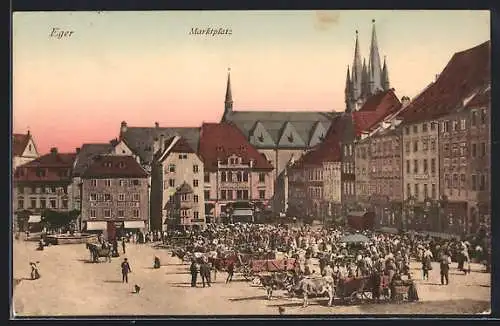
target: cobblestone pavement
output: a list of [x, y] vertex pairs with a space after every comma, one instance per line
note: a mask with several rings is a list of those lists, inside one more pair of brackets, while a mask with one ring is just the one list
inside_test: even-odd
[[[64, 245], [47, 247], [44, 251], [36, 251], [36, 242], [15, 241], [13, 252], [13, 309], [18, 316], [123, 315], [278, 315], [278, 307], [285, 307], [285, 314], [465, 314], [480, 313], [490, 309], [490, 274], [483, 272], [482, 266], [473, 264], [471, 274], [466, 276], [458, 272], [454, 263], [450, 272], [450, 286], [440, 286], [439, 267], [437, 263], [431, 272], [429, 281], [418, 280], [417, 288], [421, 302], [397, 304], [364, 304], [356, 306], [341, 306], [327, 307], [325, 299], [311, 300], [310, 306], [302, 309], [300, 299], [285, 297], [283, 292], [275, 291], [276, 298], [267, 301], [264, 289], [252, 286], [236, 275], [234, 282], [225, 285], [225, 273], [220, 273], [211, 288], [191, 288], [187, 265], [181, 264], [177, 258], [170, 257], [170, 251], [163, 249], [155, 249], [148, 245], [128, 245], [126, 255], [116, 258], [110, 263], [104, 262], [97, 264], [88, 263], [89, 254], [84, 245]], [[121, 283], [120, 263], [125, 256], [129, 259], [132, 270], [128, 284]], [[30, 261], [39, 261], [41, 279], [34, 281], [30, 280]], [[154, 255], [161, 259], [162, 269], [152, 269]], [[420, 277], [420, 263], [414, 263], [412, 267], [415, 279]], [[142, 288], [139, 294], [133, 294], [133, 288], [136, 283]]]

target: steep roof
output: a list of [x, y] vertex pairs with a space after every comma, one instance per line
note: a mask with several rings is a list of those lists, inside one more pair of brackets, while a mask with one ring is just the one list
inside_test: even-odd
[[99, 155], [110, 153], [113, 149], [113, 144], [109, 143], [94, 143], [92, 144], [84, 144], [82, 145], [79, 153], [77, 154], [73, 171], [73, 176], [80, 176], [90, 165], [95, 157]]
[[324, 162], [335, 162], [341, 160], [341, 150], [340, 145], [346, 124], [346, 115], [338, 116], [332, 121], [331, 125], [326, 134], [323, 142], [317, 145], [303, 155], [293, 164], [292, 168], [301, 168], [309, 166], [320, 166]]
[[200, 128], [198, 127], [174, 127], [170, 128], [156, 127], [127, 127], [125, 132], [121, 134], [122, 139], [124, 139], [131, 150], [139, 156], [142, 162], [148, 163], [153, 161], [153, 144], [155, 139], [159, 139], [162, 134], [167, 139], [175, 136], [179, 136], [184, 138], [192, 149], [196, 150], [198, 148]]
[[394, 89], [389, 89], [389, 90], [380, 92], [367, 99], [367, 100], [360, 110], [352, 113], [352, 117], [355, 128], [356, 135], [358, 136], [365, 131], [369, 131], [375, 127], [388, 116], [400, 110], [402, 106], [400, 101], [395, 94]]
[[[340, 114], [336, 112], [292, 111], [234, 111], [226, 114], [225, 121], [233, 122], [255, 147], [259, 148], [280, 147], [278, 144], [283, 137], [283, 133], [287, 125], [291, 125], [300, 137], [301, 141], [287, 143], [285, 147], [303, 148], [311, 142], [311, 136], [316, 126], [317, 122], [321, 122], [328, 129], [332, 118]], [[253, 134], [257, 121], [264, 128], [271, 138], [272, 142], [268, 139], [264, 142], [258, 142], [259, 134]]]
[[31, 136], [28, 132], [28, 134], [13, 134], [12, 142], [12, 155], [15, 156], [22, 156], [31, 138]]
[[164, 149], [165, 148], [167, 148], [176, 140], [171, 149], [170, 148], [170, 152], [177, 153], [196, 153], [196, 152], [183, 137], [174, 137], [176, 136], [169, 138], [165, 143]]
[[204, 123], [201, 128], [199, 146], [199, 157], [204, 161], [205, 170], [213, 170], [217, 169], [217, 161], [226, 159], [232, 155], [236, 155], [242, 158], [244, 164], [249, 164], [250, 160], [254, 159], [254, 168], [259, 169], [273, 169], [272, 165], [257, 151], [253, 145], [249, 143], [247, 139], [244, 135], [237, 127], [230, 123], [223, 122], [221, 123]]
[[52, 152], [41, 156], [34, 160], [20, 166], [21, 167], [45, 167], [43, 168], [52, 167], [72, 167], [76, 157], [76, 153], [64, 153]]
[[133, 156], [107, 155], [99, 155], [93, 159], [92, 163], [89, 166], [82, 174], [82, 178], [145, 178], [149, 175], [147, 173], [136, 160]]
[[[71, 180], [71, 171], [76, 155], [75, 153], [58, 153], [54, 151], [48, 154], [43, 155], [32, 161], [17, 167], [14, 176], [14, 181], [67, 181]], [[38, 174], [39, 169], [44, 169], [45, 174]]]
[[491, 88], [489, 85], [487, 88], [481, 91], [474, 95], [474, 96], [466, 105], [467, 108], [474, 108], [488, 106], [491, 102]]
[[427, 120], [436, 119], [448, 114], [461, 107], [463, 103], [462, 101], [478, 89], [489, 83], [491, 79], [491, 42], [487, 41], [475, 47], [454, 54], [436, 81], [409, 104], [408, 108], [401, 113], [401, 118], [406, 122], [416, 122]]

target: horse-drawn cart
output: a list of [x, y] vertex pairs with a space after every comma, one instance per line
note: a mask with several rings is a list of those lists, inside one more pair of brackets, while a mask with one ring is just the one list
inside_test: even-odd
[[251, 260], [249, 264], [244, 266], [243, 275], [246, 280], [252, 280], [260, 274], [264, 273], [283, 272], [292, 271], [295, 266], [295, 258], [285, 258], [283, 259], [278, 259], [268, 260], [270, 259], [262, 260]]

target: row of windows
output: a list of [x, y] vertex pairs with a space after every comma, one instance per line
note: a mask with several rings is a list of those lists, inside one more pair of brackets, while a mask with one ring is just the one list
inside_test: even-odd
[[[420, 149], [425, 152], [429, 150], [429, 143], [431, 152], [436, 150], [436, 140], [431, 138], [430, 143], [428, 139], [424, 139], [420, 141], [419, 140], [415, 140], [412, 142], [409, 141], [405, 143], [405, 151], [406, 153], [410, 153], [411, 149], [413, 149], [413, 152], [418, 152]], [[420, 147], [420, 143], [422, 144]]]
[[[169, 164], [167, 168], [165, 169], [165, 173], [175, 173], [176, 171], [176, 165], [174, 164]], [[192, 166], [192, 169], [193, 173], [198, 173], [199, 171], [199, 166], [195, 164], [195, 165]], [[179, 157], [180, 159], [182, 155], [180, 153]]]
[[[101, 194], [91, 193], [90, 196], [90, 201], [112, 201], [113, 196], [110, 194], [105, 193], [105, 194], [99, 193]], [[127, 197], [129, 200], [136, 201], [140, 201], [140, 194], [136, 193], [130, 194], [126, 194], [128, 195], [121, 193], [123, 194], [118, 194], [117, 199], [119, 201], [125, 201]]]
[[24, 194], [26, 190], [28, 194], [42, 193], [41, 194], [47, 193], [48, 194], [52, 193], [61, 192], [67, 194], [68, 192], [68, 187], [58, 187], [54, 186], [50, 187], [30, 187], [18, 186], [18, 193], [20, 194]]
[[[442, 132], [445, 132], [464, 130], [467, 128], [467, 119], [458, 119], [456, 120], [449, 120], [441, 122]], [[421, 129], [421, 132], [428, 132], [428, 130], [435, 131], [438, 122], [428, 122], [430, 123], [415, 124], [412, 126], [405, 126], [405, 135], [410, 135], [410, 133], [417, 134]], [[483, 109], [479, 112], [475, 110], [471, 111], [471, 116], [470, 123], [472, 127], [480, 125], [485, 125], [487, 122], [487, 113], [485, 109]]]
[[427, 132], [430, 127], [431, 132], [432, 130], [433, 132], [436, 128], [436, 123], [429, 122], [431, 123], [423, 123], [421, 126], [417, 124], [414, 124], [411, 129], [410, 128], [410, 126], [406, 126], [405, 129], [405, 134], [408, 135], [410, 134], [410, 130], [414, 133], [415, 134], [419, 132], [419, 126], [421, 127], [421, 131], [423, 132]]
[[[465, 174], [444, 174], [444, 184], [447, 189], [467, 189], [467, 179]], [[482, 191], [486, 190], [486, 175], [484, 174], [477, 175], [473, 174], [471, 177], [471, 183], [470, 187], [472, 191]]]
[[343, 171], [344, 173], [348, 173], [350, 174], [354, 173], [354, 164], [349, 162], [345, 162], [347, 163], [343, 163]]
[[323, 188], [321, 187], [309, 187], [308, 190], [308, 194], [310, 198], [312, 198], [321, 199], [323, 195]]
[[[60, 177], [69, 177], [70, 175], [70, 171], [69, 169], [65, 169], [57, 168], [58, 169], [53, 169], [53, 171], [56, 170], [57, 172], [53, 174], [57, 174]], [[38, 177], [46, 177], [48, 173], [49, 169], [45, 168], [35, 168], [35, 175]], [[28, 170], [28, 168], [20, 168], [16, 170], [15, 175], [19, 177], [20, 175], [21, 177], [25, 175], [25, 170]]]
[[345, 181], [347, 182], [344, 182], [344, 194], [349, 195], [354, 195], [355, 191], [354, 190], [355, 186], [354, 182], [349, 181]]
[[[191, 194], [181, 194], [180, 199], [180, 200], [184, 202], [192, 200], [191, 199]], [[198, 195], [192, 195], [193, 197], [193, 202], [197, 203], [199, 202], [199, 198]], [[174, 196], [171, 196], [170, 198], [171, 202], [174, 198]]]
[[[190, 216], [189, 211], [189, 209], [181, 209], [180, 212], [180, 216], [183, 217], [188, 217]], [[193, 217], [194, 219], [198, 219], [199, 217], [199, 213], [198, 211], [194, 211], [193, 213]]]
[[400, 188], [396, 186], [396, 183], [391, 183], [387, 182], [381, 183], [380, 182], [376, 183], [372, 183], [366, 182], [362, 183], [357, 181], [356, 186], [357, 195], [371, 195], [373, 194], [386, 195], [391, 197], [398, 194]]
[[49, 198], [48, 200], [44, 198], [40, 198], [38, 202], [36, 198], [30, 198], [29, 203], [29, 207], [25, 207], [25, 201], [22, 197], [18, 199], [18, 209], [37, 209], [35, 208], [47, 209], [45, 208], [55, 209], [59, 208], [66, 209], [68, 208], [68, 199], [63, 199], [61, 202], [61, 207], [58, 207], [58, 202], [57, 198]]
[[[102, 214], [103, 215], [97, 214], [101, 212], [96, 209], [90, 209], [89, 214], [90, 218], [98, 218], [102, 217], [107, 218], [113, 218], [111, 209], [104, 209], [102, 210]], [[117, 210], [116, 217], [118, 218], [122, 218], [129, 217], [125, 215], [125, 210]], [[132, 210], [132, 216], [129, 216], [134, 218], [138, 218], [140, 217], [140, 213], [139, 209], [136, 209]]]
[[[468, 156], [467, 149], [468, 151], [467, 143], [464, 142], [460, 143], [455, 143], [451, 144], [447, 143], [443, 144], [443, 148], [444, 156], [450, 156], [451, 153], [453, 157], [454, 156]], [[470, 155], [472, 158], [481, 157], [485, 157], [487, 152], [487, 147], [485, 141], [480, 143], [471, 143]]]
[[344, 152], [344, 156], [352, 156], [353, 154], [353, 146], [352, 144], [348, 144], [343, 146]]
[[413, 190], [413, 194], [412, 192], [412, 188], [410, 183], [409, 183], [405, 186], [407, 186], [407, 196], [411, 196], [415, 197], [416, 200], [429, 198], [432, 199], [438, 199], [437, 196], [437, 188], [436, 184], [431, 184], [431, 191], [429, 195], [429, 189], [428, 184], [423, 184], [423, 197], [421, 197], [420, 190], [420, 184], [414, 184]]
[[[221, 190], [220, 193], [220, 199], [223, 200], [231, 200], [235, 199], [240, 200], [248, 200], [249, 198], [249, 191], [247, 190]], [[266, 194], [265, 190], [259, 190], [259, 199], [266, 199]], [[206, 201], [210, 199], [209, 198], [210, 194], [208, 190], [204, 193]]]
[[[169, 187], [174, 188], [176, 187], [176, 180], [174, 179], [169, 179], [167, 183], [166, 179], [164, 182], [164, 189], [168, 189]], [[198, 187], [199, 185], [199, 180], [195, 179], [194, 179], [192, 183], [193, 188], [194, 187]]]
[[131, 186], [139, 186], [142, 182], [138, 179], [134, 179], [130, 180], [126, 179], [121, 179], [117, 180], [113, 179], [91, 179], [90, 182], [92, 187], [102, 186], [109, 187], [116, 184], [117, 183], [120, 187]]
[[323, 179], [323, 173], [322, 169], [312, 169], [308, 170], [308, 179], [311, 181], [322, 181]]
[[[429, 173], [429, 163], [428, 159], [423, 159], [422, 161], [421, 170], [419, 164], [420, 160], [415, 159], [414, 161], [413, 159], [413, 169], [411, 169], [411, 160], [406, 160], [406, 174], [411, 174], [413, 170], [413, 174], [424, 173]], [[430, 173], [436, 173], [437, 168], [436, 167], [436, 160], [437, 159], [433, 158], [430, 161]]]

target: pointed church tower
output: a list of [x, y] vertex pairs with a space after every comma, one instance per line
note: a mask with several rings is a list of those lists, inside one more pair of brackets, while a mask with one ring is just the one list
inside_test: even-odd
[[228, 68], [227, 84], [226, 88], [225, 101], [225, 106], [223, 120], [225, 120], [226, 115], [232, 113], [233, 109], [233, 103], [231, 87], [230, 76], [230, 68]]
[[382, 86], [384, 91], [386, 91], [390, 89], [390, 85], [389, 78], [388, 70], [386, 62], [386, 58], [384, 55], [384, 61], [382, 71]]
[[373, 18], [372, 23], [373, 23], [372, 30], [372, 36], [370, 49], [369, 62], [369, 68], [370, 86], [371, 94], [374, 94], [378, 89], [382, 89], [382, 85], [381, 74], [382, 74], [381, 67], [378, 45], [376, 34], [375, 24], [375, 20]]
[[358, 31], [356, 30], [355, 50], [352, 68], [352, 76], [351, 80], [352, 84], [352, 95], [353, 99], [357, 99], [361, 95], [362, 79], [362, 71], [361, 56], [359, 48]]
[[351, 112], [353, 106], [352, 105], [352, 86], [350, 70], [348, 64], [347, 71], [345, 86], [345, 105], [346, 103], [345, 111], [347, 112]]
[[361, 95], [363, 98], [367, 97], [370, 93], [370, 86], [369, 81], [368, 68], [366, 65], [366, 61], [367, 60], [363, 59], [362, 78], [362, 91]]

